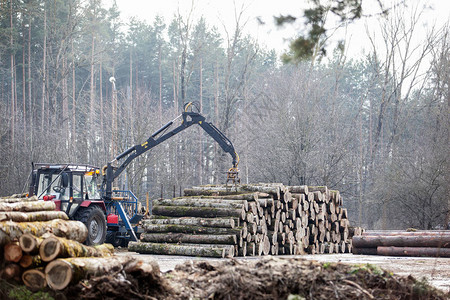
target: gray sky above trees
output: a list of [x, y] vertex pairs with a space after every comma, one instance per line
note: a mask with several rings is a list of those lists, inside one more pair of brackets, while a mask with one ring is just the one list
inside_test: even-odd
[[[159, 1], [137, 0], [116, 0], [125, 22], [133, 16], [151, 23], [158, 14], [168, 21], [178, 12], [183, 16], [187, 16], [193, 4], [193, 18], [205, 17], [208, 23], [218, 27], [222, 32], [224, 25], [229, 31], [235, 24], [235, 7], [237, 12], [244, 11], [244, 19], [248, 21], [245, 27], [245, 31], [257, 39], [261, 44], [274, 49], [281, 55], [289, 46], [289, 40], [304, 28], [302, 22], [298, 22], [294, 25], [289, 25], [279, 28], [275, 26], [273, 18], [275, 16], [290, 14], [297, 17], [302, 16], [302, 10], [307, 7], [307, 1], [293, 0], [228, 0], [224, 1], [208, 0], [171, 0]], [[377, 23], [377, 16], [364, 17], [345, 28], [341, 28], [334, 33], [334, 41], [346, 39], [347, 53], [351, 58], [371, 51], [371, 46], [367, 34], [366, 28], [374, 35], [381, 40]], [[420, 19], [422, 24], [420, 30], [423, 34], [417, 35], [423, 38], [433, 25], [440, 27], [450, 21], [450, 1], [444, 0], [406, 0], [408, 8], [419, 7], [427, 7]], [[367, 16], [379, 14], [380, 10], [378, 0], [363, 0], [363, 14]], [[387, 8], [392, 7], [402, 1], [390, 1], [382, 0], [383, 5]], [[332, 29], [334, 25], [331, 19], [328, 26]], [[329, 47], [333, 48], [333, 41]]]

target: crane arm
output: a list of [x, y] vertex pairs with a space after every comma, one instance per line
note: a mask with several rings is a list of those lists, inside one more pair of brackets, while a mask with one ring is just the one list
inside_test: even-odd
[[[126, 168], [134, 159], [175, 135], [193, 125], [197, 124], [217, 142], [223, 150], [231, 155], [233, 160], [233, 165], [228, 172], [233, 178], [237, 177], [239, 158], [230, 140], [216, 127], [211, 123], [205, 121], [205, 117], [199, 113], [184, 111], [183, 113], [173, 120], [164, 125], [149, 137], [144, 143], [133, 146], [117, 156], [114, 160], [108, 163], [104, 168], [104, 186], [105, 198], [108, 200], [112, 198], [112, 183]], [[174, 122], [181, 117], [183, 122], [180, 125], [168, 132], [164, 132], [174, 124]], [[115, 168], [111, 167], [113, 162], [126, 158], [119, 167]]]

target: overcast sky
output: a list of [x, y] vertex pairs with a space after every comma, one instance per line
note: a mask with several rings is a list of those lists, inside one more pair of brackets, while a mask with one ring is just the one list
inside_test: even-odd
[[[125, 23], [131, 16], [152, 23], [156, 15], [161, 15], [168, 23], [179, 10], [181, 15], [186, 16], [194, 3], [193, 13], [196, 19], [203, 15], [209, 24], [217, 26], [223, 32], [224, 25], [230, 32], [234, 27], [235, 21], [235, 6], [238, 11], [244, 10], [244, 20], [248, 21], [245, 28], [246, 32], [256, 38], [261, 44], [274, 49], [281, 53], [288, 48], [288, 39], [292, 38], [302, 27], [288, 26], [284, 29], [275, 27], [273, 17], [282, 14], [290, 14], [301, 17], [302, 10], [305, 6], [306, 0], [192, 0], [164, 0], [160, 1], [148, 0], [116, 0]], [[358, 56], [368, 49], [369, 43], [366, 32], [366, 25], [372, 33], [376, 31], [376, 17], [370, 17], [359, 21], [349, 26], [346, 30], [342, 29], [335, 35], [340, 38], [345, 37], [349, 50], [348, 54], [352, 56]], [[450, 0], [405, 0], [410, 7], [416, 5], [426, 5], [433, 8], [426, 10], [422, 18], [423, 24], [427, 24], [428, 28], [435, 23], [440, 26], [449, 21], [450, 15]], [[363, 0], [363, 10], [365, 14], [369, 14], [379, 12], [379, 7], [376, 0]], [[386, 7], [390, 7], [394, 1], [383, 1]], [[421, 36], [425, 35], [427, 29], [423, 27]], [[258, 22], [257, 18], [266, 23], [262, 25]]]

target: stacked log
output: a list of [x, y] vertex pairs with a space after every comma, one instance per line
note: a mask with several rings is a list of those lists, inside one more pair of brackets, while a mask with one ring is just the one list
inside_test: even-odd
[[198, 186], [184, 190], [184, 197], [170, 199], [154, 200], [151, 218], [141, 222], [145, 232], [141, 236], [141, 241], [130, 243], [128, 249], [139, 253], [208, 256], [219, 257], [316, 253], [351, 253], [351, 236], [355, 234], [355, 229], [349, 226], [347, 212], [343, 205], [342, 197], [338, 191], [334, 191], [322, 186], [285, 186], [280, 183], [262, 183], [233, 186], [219, 185]]
[[421, 231], [416, 230], [412, 231], [369, 231], [365, 232], [360, 236], [353, 237], [353, 254], [359, 254], [397, 256], [417, 256], [440, 257], [450, 257], [450, 230], [440, 230], [438, 231], [428, 230]]
[[86, 239], [88, 232], [86, 227], [82, 222], [68, 220], [66, 213], [59, 211], [55, 211], [55, 202], [38, 200], [36, 196], [30, 197], [23, 195], [15, 195], [7, 197], [0, 198], [0, 247], [3, 251], [0, 261], [0, 277], [7, 280], [11, 280], [18, 283], [23, 283], [33, 290], [37, 290], [47, 287], [45, 268], [48, 263], [60, 258], [91, 256], [89, 257], [100, 257], [111, 255], [114, 248], [110, 245], [102, 245], [94, 247], [89, 247], [82, 244]]

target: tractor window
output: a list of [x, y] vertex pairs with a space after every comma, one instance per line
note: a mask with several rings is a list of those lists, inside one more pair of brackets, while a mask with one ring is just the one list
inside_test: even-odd
[[92, 175], [85, 175], [85, 190], [86, 190], [88, 194], [88, 198], [92, 200], [93, 199], [100, 199], [100, 195], [98, 191], [96, 179], [96, 176]]
[[73, 193], [73, 197], [74, 199], [78, 199], [82, 198], [82, 193], [81, 195], [82, 189], [81, 191], [82, 186], [81, 175], [79, 174], [73, 174], [72, 181]]
[[70, 191], [68, 187], [69, 175], [69, 174], [65, 172], [61, 174], [59, 181], [59, 186], [61, 195], [60, 198], [62, 200], [69, 200], [70, 195]]
[[57, 196], [58, 199], [59, 197], [59, 193], [56, 193], [52, 188], [59, 185], [59, 180], [54, 180], [57, 178], [58, 174], [41, 173], [39, 174], [38, 185], [38, 191], [37, 195], [43, 197], [41, 196], [48, 195], [53, 195]]

